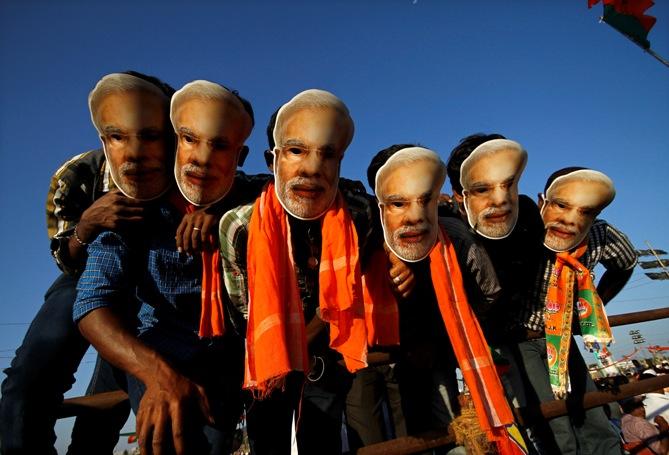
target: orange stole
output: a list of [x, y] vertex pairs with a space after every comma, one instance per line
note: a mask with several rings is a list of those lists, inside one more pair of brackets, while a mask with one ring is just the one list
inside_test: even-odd
[[522, 439], [514, 436], [515, 427], [513, 414], [505, 397], [504, 391], [496, 371], [489, 348], [477, 319], [468, 303], [464, 289], [462, 277], [454, 248], [446, 232], [441, 227], [438, 241], [429, 255], [431, 276], [440, 311], [465, 381], [470, 391], [473, 403], [477, 412], [481, 428], [486, 432], [489, 440], [495, 442], [499, 452], [503, 454], [526, 453]]
[[[307, 372], [309, 366], [304, 317], [296, 277], [289, 223], [286, 214], [275, 193], [274, 182], [269, 182], [256, 202], [249, 225], [247, 260], [249, 299], [249, 312], [246, 342], [247, 346], [244, 387], [254, 389], [260, 397], [267, 396], [275, 387], [282, 387], [285, 375], [292, 370]], [[342, 195], [338, 193], [335, 201], [321, 219], [322, 246], [319, 273], [319, 305], [322, 319], [330, 324], [330, 347], [342, 354], [347, 369], [352, 372], [366, 366], [367, 346], [363, 302], [362, 280], [358, 255], [357, 234]]]
[[[199, 329], [199, 335], [201, 338], [222, 336], [225, 332], [225, 321], [223, 301], [221, 295], [221, 276], [220, 253], [216, 250], [212, 251], [206, 250], [201, 251], [202, 267], [201, 292], [201, 311]], [[197, 210], [197, 207], [187, 201], [179, 194], [175, 191], [172, 191], [169, 198], [170, 202], [183, 214], [192, 213]]]
[[379, 248], [371, 257], [363, 277], [363, 284], [365, 315], [368, 345], [392, 346], [400, 344], [399, 331], [399, 309], [393, 293], [388, 282], [390, 265], [387, 255], [383, 248]]

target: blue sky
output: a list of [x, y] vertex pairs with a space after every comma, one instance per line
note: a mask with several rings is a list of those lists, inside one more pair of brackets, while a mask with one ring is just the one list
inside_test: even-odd
[[[444, 159], [460, 138], [474, 132], [498, 132], [525, 145], [530, 157], [520, 189], [533, 196], [542, 189], [548, 174], [567, 165], [591, 166], [611, 176], [619, 194], [603, 216], [626, 233], [638, 248], [647, 240], [656, 247], [669, 249], [666, 183], [669, 165], [669, 70], [608, 26], [598, 22], [601, 6], [588, 10], [586, 0], [563, 2], [428, 1], [424, 0], [293, 2], [248, 1], [196, 2], [59, 2], [6, 0], [0, 7], [0, 204], [5, 220], [0, 226], [5, 258], [0, 264], [3, 286], [0, 304], [0, 368], [6, 367], [58, 270], [50, 258], [44, 218], [44, 203], [50, 176], [70, 156], [99, 146], [87, 109], [86, 96], [97, 80], [105, 73], [133, 69], [158, 76], [178, 88], [192, 79], [209, 79], [239, 90], [255, 106], [257, 126], [248, 143], [252, 151], [244, 169], [251, 173], [264, 171], [265, 126], [272, 111], [302, 89], [319, 88], [330, 90], [346, 102], [356, 123], [356, 134], [343, 162], [342, 176], [363, 180], [368, 162], [377, 151], [393, 143], [418, 142], [439, 152]], [[669, 306], [669, 281], [651, 282], [638, 269], [627, 288], [608, 306], [609, 314]], [[669, 321], [618, 328], [615, 355], [633, 351], [627, 331], [639, 328], [650, 343], [669, 345]], [[660, 1], [648, 12], [659, 19], [648, 38], [656, 52], [669, 58], [669, 3]], [[87, 355], [71, 395], [83, 394], [94, 356]], [[69, 423], [59, 422], [59, 447], [63, 447]]]

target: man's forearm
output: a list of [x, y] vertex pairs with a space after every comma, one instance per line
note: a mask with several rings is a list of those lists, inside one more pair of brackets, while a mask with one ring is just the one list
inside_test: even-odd
[[154, 350], [143, 343], [130, 331], [121, 318], [110, 308], [97, 308], [90, 312], [79, 321], [79, 329], [82, 334], [96, 349], [100, 355], [115, 366], [136, 377], [145, 384], [150, 382], [167, 371], [173, 371], [165, 359]]
[[633, 272], [633, 267], [632, 269], [620, 271], [613, 271], [607, 270], [602, 276], [597, 286], [597, 292], [605, 305], [610, 301], [620, 292], [631, 276]]

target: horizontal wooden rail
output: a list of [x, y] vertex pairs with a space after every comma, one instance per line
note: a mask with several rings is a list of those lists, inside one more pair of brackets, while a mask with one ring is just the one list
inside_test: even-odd
[[[516, 416], [520, 424], [541, 417], [549, 419], [567, 414], [574, 406], [587, 409], [666, 387], [669, 387], [669, 374], [622, 385], [617, 390], [589, 392], [576, 402], [573, 398], [566, 400], [556, 400], [543, 403], [539, 406], [516, 409]], [[364, 447], [358, 450], [357, 454], [366, 455], [404, 455], [423, 452], [435, 448], [453, 444], [455, 440], [453, 434], [446, 430], [423, 433], [418, 435], [403, 437]], [[128, 399], [127, 393], [121, 391], [115, 391], [88, 396], [65, 399], [58, 415], [60, 419], [90, 412], [109, 409]], [[609, 316], [609, 322], [611, 326], [619, 326], [661, 319], [669, 317], [669, 307]]]
[[418, 453], [445, 446], [450, 445], [455, 443], [455, 436], [448, 430], [442, 430], [423, 433], [419, 435], [402, 437], [395, 439], [363, 447], [357, 450], [357, 455], [401, 455]]
[[[615, 390], [591, 392], [585, 394], [576, 403], [572, 397], [568, 400], [556, 400], [544, 403], [534, 408], [527, 407], [514, 410], [519, 424], [539, 418], [549, 419], [568, 414], [569, 410], [578, 407], [588, 409], [659, 389], [669, 387], [669, 374], [624, 385]], [[445, 430], [404, 437], [360, 448], [357, 453], [361, 455], [405, 455], [423, 452], [434, 448], [446, 446], [454, 443], [454, 436]], [[661, 319], [669, 318], [669, 307], [609, 316], [609, 322], [611, 326], [619, 326]]]
[[[617, 390], [589, 392], [583, 395], [577, 402], [572, 399], [564, 400], [556, 400], [543, 403], [535, 408], [524, 408], [516, 409], [518, 423], [522, 425], [524, 421], [540, 418], [550, 419], [567, 414], [574, 407], [588, 409], [641, 394], [669, 387], [669, 374], [622, 385]], [[358, 455], [404, 455], [417, 453], [454, 443], [454, 436], [446, 430], [441, 430], [412, 436], [404, 437], [367, 446], [358, 450]]]
[[600, 406], [610, 402], [619, 401], [623, 399], [669, 387], [669, 375], [659, 376], [621, 385], [616, 389], [602, 391], [588, 392], [578, 399], [569, 398], [566, 400], [555, 400], [542, 403], [540, 409], [522, 408], [518, 409], [524, 421], [537, 417], [538, 412], [544, 418], [549, 419], [567, 414], [571, 408], [575, 407], [584, 409], [588, 409]]
[[88, 396], [77, 397], [65, 399], [62, 404], [58, 414], [58, 418], [65, 418], [80, 415], [87, 412], [101, 411], [110, 409], [120, 404], [129, 398], [126, 392], [119, 390], [116, 391], [100, 393]]
[[666, 318], [669, 318], [669, 306], [664, 308], [655, 309], [609, 316], [609, 324], [612, 326], [618, 326], [644, 322]]

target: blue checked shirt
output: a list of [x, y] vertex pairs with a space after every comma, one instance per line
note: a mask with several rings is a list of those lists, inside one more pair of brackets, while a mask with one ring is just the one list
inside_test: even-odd
[[[151, 207], [152, 212], [143, 226], [135, 229], [129, 236], [110, 231], [103, 232], [88, 246], [88, 260], [77, 286], [78, 293], [73, 310], [73, 318], [76, 323], [96, 308], [113, 307], [118, 313], [138, 317], [140, 335], [150, 331], [154, 334], [165, 333], [185, 341], [197, 337], [201, 307], [201, 288], [202, 266], [200, 254], [189, 255], [177, 252], [175, 234], [182, 217], [181, 213], [164, 200]], [[269, 175], [250, 176], [237, 172], [234, 187], [224, 201], [228, 209], [255, 199], [268, 179]], [[139, 312], [135, 306], [138, 301]]]
[[139, 302], [139, 330], [140, 334], [152, 329], [163, 329], [187, 337], [197, 336], [200, 315], [202, 267], [200, 254], [190, 256], [176, 251], [175, 233], [181, 218], [181, 213], [164, 203], [154, 209], [157, 213], [145, 228], [150, 235], [140, 232], [133, 236], [124, 236], [111, 231], [102, 232], [89, 246], [87, 264], [77, 286], [78, 293], [73, 312], [73, 318], [77, 322], [93, 310], [106, 307], [115, 308], [119, 313], [138, 314], [134, 301]]

